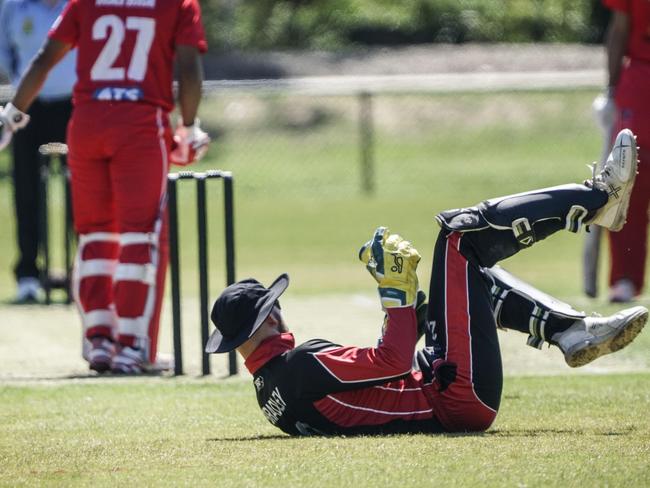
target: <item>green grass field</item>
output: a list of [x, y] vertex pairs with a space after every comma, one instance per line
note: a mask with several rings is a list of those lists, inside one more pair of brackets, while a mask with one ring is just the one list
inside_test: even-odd
[[[577, 372], [565, 367], [557, 350], [536, 351], [523, 345], [525, 337], [502, 333], [506, 382], [501, 413], [487, 434], [467, 436], [401, 436], [381, 438], [290, 439], [274, 429], [259, 412], [247, 374], [229, 380], [197, 377], [196, 361], [185, 378], [88, 379], [78, 352], [79, 323], [73, 308], [1, 306], [0, 315], [0, 486], [417, 486], [648, 486], [650, 482], [650, 335], [646, 330], [628, 349]], [[299, 341], [318, 335], [342, 342], [372, 344], [381, 318], [371, 281], [356, 258], [358, 248], [378, 225], [387, 225], [412, 240], [423, 256], [419, 276], [427, 284], [436, 231], [433, 215], [447, 208], [470, 205], [484, 198], [584, 179], [589, 174], [584, 165], [598, 158], [601, 143], [589, 107], [594, 91], [378, 97], [375, 101], [376, 194], [367, 197], [360, 193], [355, 100], [342, 98], [234, 100], [223, 97], [204, 103], [202, 117], [217, 137], [208, 158], [199, 168], [227, 168], [235, 173], [237, 277], [254, 276], [266, 283], [285, 270], [293, 280], [282, 305]], [[507, 261], [504, 266], [537, 286], [588, 311], [613, 312], [604, 299], [589, 300], [581, 296], [580, 253], [583, 236], [563, 233]], [[183, 286], [189, 361], [196, 353], [197, 283], [193, 189], [184, 188], [181, 197]], [[9, 300], [13, 292], [11, 269], [14, 256], [11, 186], [0, 179], [0, 300]], [[215, 296], [224, 284], [220, 191], [211, 193], [211, 296]], [[169, 309], [164, 310], [161, 349], [169, 350]], [[294, 121], [316, 113], [322, 122], [297, 129]], [[55, 192], [51, 210], [55, 223], [60, 216], [60, 194]], [[601, 264], [601, 290], [605, 287], [606, 258]]]
[[379, 438], [314, 438], [292, 439], [280, 434], [262, 417], [255, 402], [252, 385], [238, 381], [190, 380], [164, 380], [94, 381], [23, 386], [3, 386], [0, 435], [1, 484], [5, 486], [290, 486], [607, 486], [643, 487], [648, 485], [650, 445], [648, 374], [598, 376], [509, 378], [504, 392], [503, 407], [495, 426], [483, 435], [396, 436]]

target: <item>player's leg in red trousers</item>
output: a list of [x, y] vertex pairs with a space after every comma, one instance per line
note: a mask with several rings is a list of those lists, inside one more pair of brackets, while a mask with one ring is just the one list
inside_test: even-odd
[[[130, 106], [127, 119], [121, 106], [102, 107], [100, 112], [90, 106], [77, 107], [70, 130], [70, 156], [75, 224], [80, 235], [80, 244], [75, 270], [75, 295], [81, 312], [86, 337], [93, 345], [87, 355], [91, 368], [101, 371], [110, 367], [119, 372], [139, 372], [155, 361], [159, 318], [167, 260], [167, 243], [165, 217], [167, 155], [172, 140], [166, 115], [154, 106]], [[124, 351], [129, 355], [126, 359], [121, 358]], [[112, 347], [113, 341], [117, 347], [116, 353]]]
[[[627, 301], [642, 292], [644, 285], [647, 254], [648, 226], [650, 199], [650, 64], [636, 61], [624, 70], [617, 88], [616, 101], [618, 108], [618, 115], [615, 133], [624, 128], [630, 128], [637, 136], [637, 143], [639, 147], [639, 158], [638, 173], [630, 201], [626, 223], [621, 231], [609, 233], [610, 251], [610, 270], [609, 283], [612, 290], [610, 298], [616, 301]], [[633, 290], [627, 291], [630, 285], [623, 285], [617, 290], [616, 286], [624, 280], [632, 284]]]
[[113, 359], [112, 370], [118, 373], [135, 373], [154, 362], [156, 357], [160, 312], [168, 255], [166, 223], [166, 185], [169, 166], [168, 155], [171, 143], [171, 135], [166, 113], [155, 107], [143, 107], [139, 113], [131, 114], [130, 133], [123, 133], [118, 148], [112, 158], [111, 182], [115, 199], [115, 213], [120, 242], [120, 252], [114, 278], [114, 299], [117, 318], [117, 336], [118, 351]]

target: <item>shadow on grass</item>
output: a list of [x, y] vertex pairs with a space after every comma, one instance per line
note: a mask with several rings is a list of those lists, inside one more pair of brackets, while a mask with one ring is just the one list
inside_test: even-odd
[[389, 438], [419, 435], [453, 437], [480, 437], [486, 435], [486, 433], [478, 432], [455, 433], [441, 432], [412, 432], [410, 433], [363, 433], [340, 435], [333, 434], [328, 436], [324, 434], [320, 435], [316, 434], [308, 436], [293, 436], [280, 434], [260, 435], [236, 437], [212, 438], [205, 439], [210, 442], [238, 442], [272, 440], [286, 440], [310, 438], [334, 439], [373, 438], [381, 437], [382, 438]]
[[[560, 429], [549, 428], [545, 429], [523, 429], [495, 430], [484, 432], [451, 433], [445, 432], [436, 433], [400, 434], [355, 435], [343, 436], [344, 437], [400, 437], [408, 435], [429, 435], [453, 438], [474, 437], [503, 437], [507, 438], [524, 437], [536, 437], [550, 435], [565, 435], [569, 434], [574, 435], [604, 436], [605, 437], [629, 435], [634, 429], [628, 428], [618, 431], [604, 431], [602, 432], [579, 429]], [[211, 438], [205, 440], [209, 442], [238, 442], [299, 439], [301, 437], [297, 437], [280, 434], [272, 434], [270, 435], [259, 435], [235, 437]], [[309, 436], [315, 437], [328, 438], [326, 437], [339, 438], [342, 436], [332, 435], [334, 436]]]
[[205, 441], [212, 442], [242, 442], [255, 441], [278, 440], [284, 440], [295, 439], [297, 438], [284, 434], [273, 434], [269, 435], [259, 435], [249, 436], [235, 437], [213, 438], [209, 438]]
[[628, 428], [618, 431], [605, 431], [601, 432], [581, 429], [561, 429], [547, 428], [545, 429], [521, 429], [499, 430], [499, 429], [486, 432], [483, 435], [497, 437], [535, 437], [547, 435], [564, 435], [568, 434], [575, 435], [593, 435], [610, 437], [608, 436], [624, 436], [630, 434], [633, 430], [632, 428]]
[[125, 379], [134, 378], [177, 378], [169, 372], [150, 372], [135, 374], [114, 374], [109, 372], [100, 374], [89, 372], [87, 373], [82, 373], [64, 374], [56, 376], [13, 376], [4, 378], [0, 376], [0, 381], [4, 383], [19, 382], [31, 382], [56, 381], [81, 380]]

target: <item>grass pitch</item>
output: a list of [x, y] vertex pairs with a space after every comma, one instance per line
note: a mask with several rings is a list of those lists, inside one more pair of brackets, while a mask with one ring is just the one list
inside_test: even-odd
[[[216, 377], [198, 378], [198, 320], [194, 192], [183, 188], [180, 200], [186, 371], [185, 378], [98, 379], [89, 376], [79, 356], [79, 321], [73, 307], [0, 307], [0, 486], [433, 486], [648, 486], [650, 482], [650, 333], [645, 330], [629, 348], [576, 371], [566, 368], [557, 349], [537, 351], [524, 345], [525, 337], [512, 332], [501, 335], [506, 377], [501, 413], [485, 435], [290, 439], [267, 423], [258, 408], [248, 376], [220, 380], [225, 370], [222, 358], [212, 360]], [[383, 97], [376, 100], [376, 194], [360, 195], [355, 115], [348, 99], [299, 100], [288, 109], [286, 100], [208, 101], [201, 116], [219, 136], [202, 168], [221, 167], [235, 173], [237, 277], [254, 276], [266, 283], [285, 270], [293, 281], [282, 302], [299, 342], [318, 335], [343, 343], [374, 344], [381, 318], [372, 283], [355, 256], [358, 248], [379, 224], [387, 225], [412, 240], [423, 256], [419, 274], [426, 287], [436, 229], [432, 216], [443, 209], [474, 204], [481, 199], [586, 178], [584, 165], [600, 155], [599, 135], [589, 113], [594, 91], [554, 93], [507, 93], [486, 95]], [[581, 236], [562, 233], [505, 262], [504, 266], [542, 289], [587, 311], [614, 312], [603, 300], [588, 300], [581, 296], [580, 261]], [[10, 184], [4, 179], [0, 183], [2, 233], [0, 245], [0, 299], [9, 299], [14, 291], [10, 270], [14, 255]], [[211, 192], [211, 296], [219, 292], [225, 279], [221, 242], [220, 194]], [[300, 114], [323, 113], [326, 122], [303, 131], [295, 128], [296, 109]], [[170, 316], [168, 307], [163, 314], [161, 350], [170, 351]], [[256, 110], [270, 117], [260, 126], [247, 122], [246, 115]], [[62, 205], [56, 190], [51, 205], [54, 223]], [[602, 259], [601, 290], [605, 284], [606, 259]]]
[[124, 381], [86, 381], [1, 387], [0, 461], [2, 465], [0, 484], [7, 486], [279, 486], [555, 486], [647, 486], [650, 475], [650, 440], [648, 374], [597, 376], [510, 378], [506, 381], [502, 409], [493, 428], [481, 435], [404, 436], [348, 438], [288, 438], [267, 423], [256, 405], [252, 385], [241, 381], [140, 379]]

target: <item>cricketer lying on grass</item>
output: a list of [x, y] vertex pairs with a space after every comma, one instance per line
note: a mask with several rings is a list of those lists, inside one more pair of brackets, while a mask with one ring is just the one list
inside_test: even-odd
[[[576, 368], [626, 346], [640, 333], [649, 315], [645, 307], [632, 307], [609, 317], [588, 316], [526, 284], [495, 265], [502, 260], [562, 229], [577, 233], [583, 225], [597, 224], [614, 231], [623, 227], [637, 166], [637, 142], [630, 130], [621, 131], [602, 170], [583, 184], [570, 184], [488, 200], [474, 207], [450, 210], [436, 215], [442, 229], [435, 244], [428, 305], [424, 292], [419, 291], [416, 269], [421, 256], [411, 243], [380, 226], [358, 255], [378, 284], [379, 297], [386, 316], [379, 344], [373, 348], [343, 346], [321, 339], [310, 340], [297, 347], [284, 321], [278, 300], [290, 282], [284, 273], [268, 289], [252, 278], [231, 285], [217, 298], [210, 316], [216, 327], [206, 347], [206, 352], [221, 353], [238, 349], [252, 375], [260, 409], [271, 423], [290, 435], [333, 434], [375, 434], [404, 432], [483, 431], [493, 423], [500, 405], [503, 378], [497, 327], [518, 330], [528, 334], [528, 344], [539, 348], [545, 342], [560, 348], [568, 365]], [[414, 355], [416, 343], [424, 335], [425, 347]]]

